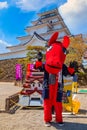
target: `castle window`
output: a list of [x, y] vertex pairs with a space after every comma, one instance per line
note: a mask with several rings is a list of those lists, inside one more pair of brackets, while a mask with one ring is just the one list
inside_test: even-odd
[[57, 14], [55, 13], [48, 13], [50, 14], [42, 15], [41, 18], [42, 19], [54, 16]]

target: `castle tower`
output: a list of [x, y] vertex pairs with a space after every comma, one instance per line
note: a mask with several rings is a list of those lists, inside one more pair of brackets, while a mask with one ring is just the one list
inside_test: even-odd
[[15, 46], [12, 46], [6, 47], [11, 51], [7, 53], [0, 54], [0, 60], [15, 58], [21, 58], [26, 57], [27, 51], [28, 53], [27, 47], [31, 45], [32, 46], [45, 46], [51, 35], [56, 31], [60, 32], [59, 33], [59, 36], [58, 41], [60, 38], [60, 40], [62, 39], [64, 35], [66, 35], [70, 36], [71, 34], [68, 28], [64, 22], [60, 14], [59, 13], [58, 9], [56, 9], [48, 11], [41, 13], [36, 14], [38, 15], [38, 19], [34, 21], [31, 21], [32, 25], [33, 26], [27, 26], [25, 29], [25, 30], [27, 33], [27, 35], [25, 36], [17, 37], [17, 38], [20, 42], [20, 44]]
[[39, 18], [37, 20], [33, 21], [31, 21], [32, 25], [33, 26], [30, 26], [26, 27], [25, 31], [29, 34], [26, 36], [18, 37], [16, 38], [22, 42], [20, 43], [25, 43], [23, 42], [30, 40], [28, 39], [32, 39], [31, 38], [34, 33], [35, 32], [45, 39], [46, 40], [48, 41], [53, 32], [57, 31], [59, 32], [59, 36], [60, 40], [64, 35], [71, 35], [71, 34], [68, 28], [64, 22], [60, 14], [59, 15], [59, 11], [57, 9], [53, 9], [55, 10], [52, 10], [45, 12], [37, 14]]

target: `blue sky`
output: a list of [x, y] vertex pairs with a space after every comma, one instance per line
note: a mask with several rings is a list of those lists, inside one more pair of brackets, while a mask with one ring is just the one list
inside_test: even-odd
[[56, 8], [58, 8], [59, 12], [64, 20], [65, 23], [68, 27], [70, 31], [73, 35], [80, 34], [87, 34], [87, 0], [0, 0], [0, 53], [3, 53], [7, 51], [6, 48], [6, 46], [12, 45], [16, 45], [20, 43], [16, 38], [20, 36], [22, 36], [26, 35], [26, 32], [24, 30], [26, 27], [27, 26], [31, 25], [31, 21], [35, 21], [33, 20], [37, 19], [37, 13], [50, 10]]

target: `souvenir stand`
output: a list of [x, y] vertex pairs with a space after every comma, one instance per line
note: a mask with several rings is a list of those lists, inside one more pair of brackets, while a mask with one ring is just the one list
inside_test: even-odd
[[[40, 72], [40, 71], [34, 69], [34, 65], [32, 64], [28, 64], [27, 66], [26, 79], [24, 85], [23, 83], [23, 88], [21, 92], [20, 93], [19, 99], [20, 97], [19, 104], [20, 104], [25, 107], [32, 106], [41, 106], [42, 108], [43, 104], [42, 92], [43, 88], [42, 86], [43, 80], [44, 72]], [[80, 102], [75, 100], [71, 100], [73, 99], [72, 87], [73, 77], [71, 76], [66, 76], [65, 78], [64, 76], [64, 81], [63, 96], [62, 100], [63, 106], [63, 111], [65, 112], [78, 113], [78, 111], [80, 107]]]
[[32, 64], [28, 64], [27, 66], [26, 79], [24, 85], [23, 83], [23, 88], [21, 92], [19, 93], [21, 94], [20, 97], [20, 102], [19, 103], [24, 106], [42, 106], [43, 102], [42, 93], [43, 87], [42, 89], [43, 77], [44, 72], [39, 72], [39, 71], [34, 69], [34, 65]]

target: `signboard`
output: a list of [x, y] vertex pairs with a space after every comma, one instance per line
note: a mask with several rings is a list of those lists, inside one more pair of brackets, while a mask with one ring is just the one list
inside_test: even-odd
[[[43, 78], [44, 73], [40, 72], [32, 71], [34, 67], [34, 65], [32, 64], [27, 64], [27, 68], [26, 77], [29, 81], [29, 86], [31, 87], [27, 88], [26, 92], [27, 91], [29, 90], [29, 93], [31, 90], [31, 94], [29, 94], [29, 97], [30, 105], [34, 103], [35, 100], [35, 104], [34, 105], [37, 103], [38, 106], [38, 102], [42, 101], [41, 93], [40, 95], [38, 92], [43, 90], [42, 86]], [[73, 111], [70, 109], [74, 109], [72, 107], [72, 87], [73, 77], [71, 76], [66, 76], [65, 78], [64, 76], [64, 81], [63, 96], [62, 100], [63, 106], [63, 108], [68, 111]], [[42, 105], [42, 104], [43, 103], [39, 104]]]
[[21, 64], [16, 64], [16, 68], [15, 66], [16, 71], [15, 76], [16, 80], [21, 80], [22, 78], [22, 68]]
[[72, 111], [73, 107], [72, 106], [72, 84], [73, 80], [72, 82], [73, 77], [71, 76], [67, 77], [64, 77], [64, 84], [63, 95], [63, 99], [62, 100], [64, 109], [68, 111]]

